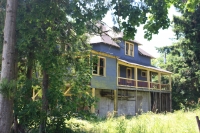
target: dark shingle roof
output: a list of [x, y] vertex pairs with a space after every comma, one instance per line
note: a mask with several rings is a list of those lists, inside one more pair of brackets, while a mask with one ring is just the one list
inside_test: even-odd
[[103, 33], [101, 36], [92, 36], [90, 39], [90, 44], [104, 43], [110, 45], [117, 47], [121, 47], [113, 40], [112, 39], [111, 37]]

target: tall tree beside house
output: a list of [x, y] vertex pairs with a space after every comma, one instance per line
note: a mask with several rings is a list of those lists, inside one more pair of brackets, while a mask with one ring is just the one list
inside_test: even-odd
[[167, 62], [165, 65], [162, 61], [159, 67], [163, 67], [170, 71], [174, 73], [173, 76], [173, 85], [172, 83], [173, 91], [173, 107], [174, 109], [178, 109], [188, 107], [196, 107], [197, 103], [199, 103], [200, 93], [199, 94], [200, 88], [200, 70], [199, 72], [200, 64], [200, 52], [199, 54], [200, 48], [200, 41], [199, 37], [200, 31], [200, 17], [199, 11], [200, 13], [200, 7], [198, 6], [197, 5], [193, 13], [185, 11], [181, 17], [174, 17], [174, 32], [177, 36], [178, 42], [170, 46], [165, 47], [157, 49], [162, 53], [166, 52], [168, 53], [167, 58]]
[[[86, 42], [87, 37], [83, 35], [86, 31], [86, 27], [81, 23], [79, 29], [73, 19], [66, 18], [66, 13], [63, 5], [59, 6], [57, 2], [53, 2], [36, 0], [34, 1], [25, 1], [19, 4], [18, 22], [17, 29], [18, 34], [17, 45], [19, 53], [19, 76], [18, 92], [15, 100], [15, 114], [19, 120], [18, 126], [19, 125], [23, 126], [23, 130], [37, 130], [40, 123], [40, 132], [49, 132], [65, 130], [65, 119], [70, 118], [73, 114], [69, 112], [77, 112], [78, 103], [85, 101], [85, 106], [91, 106], [94, 100], [87, 92], [89, 88], [88, 85], [91, 77], [90, 74], [92, 68], [85, 63], [83, 56], [88, 56], [88, 50], [90, 48]], [[66, 100], [63, 94], [64, 90], [62, 89], [64, 85], [64, 81], [72, 85], [72, 95], [73, 100], [70, 99]], [[42, 100], [39, 94], [33, 102], [32, 97], [32, 91], [36, 87], [42, 89]], [[68, 68], [72, 68], [76, 71], [71, 72]], [[51, 121], [47, 121], [47, 117], [52, 118]], [[26, 116], [22, 113], [27, 112], [31, 112], [26, 114]], [[34, 127], [31, 125], [34, 120]], [[35, 27], [32, 29], [29, 27]], [[42, 85], [41, 83], [41, 79], [42, 77]]]
[[[5, 7], [6, 3], [6, 0], [2, 0], [0, 3], [0, 44], [3, 44], [3, 29], [5, 20], [5, 16], [6, 10], [5, 12], [6, 8], [5, 10], [6, 6]], [[0, 45], [0, 53], [2, 53], [2, 46], [4, 45]]]
[[16, 88], [15, 84], [13, 82], [17, 81], [16, 80], [16, 68], [15, 70], [16, 62], [16, 54], [15, 50], [16, 40], [16, 23], [17, 7], [18, 1], [16, 0], [7, 0], [6, 9], [6, 13], [4, 31], [3, 51], [2, 56], [1, 78], [0, 97], [0, 128], [0, 132], [5, 133], [11, 132], [10, 131], [13, 119], [12, 115], [13, 113], [13, 94]]

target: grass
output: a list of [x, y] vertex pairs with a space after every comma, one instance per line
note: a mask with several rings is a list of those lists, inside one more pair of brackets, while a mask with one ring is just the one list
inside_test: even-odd
[[76, 132], [97, 133], [198, 133], [198, 128], [195, 116], [200, 116], [200, 110], [195, 110], [197, 111], [186, 112], [180, 111], [175, 111], [174, 113], [160, 114], [155, 114], [150, 112], [137, 116], [127, 118], [124, 116], [114, 117], [110, 116], [104, 119], [100, 119], [88, 121], [84, 120], [76, 119], [74, 118], [68, 121], [67, 122], [67, 126]]

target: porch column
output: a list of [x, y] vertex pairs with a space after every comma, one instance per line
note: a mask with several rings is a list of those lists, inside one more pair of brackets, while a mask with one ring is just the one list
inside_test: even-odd
[[137, 93], [138, 83], [137, 79], [138, 81], [138, 70], [136, 66], [134, 68], [134, 73], [135, 87], [136, 88], [135, 95], [135, 113], [138, 113], [137, 106]]
[[138, 88], [138, 81], [137, 83], [138, 77], [138, 71], [137, 67], [134, 67], [134, 76], [135, 84], [135, 88]]
[[159, 111], [161, 114], [161, 108], [162, 104], [160, 103], [162, 102], [161, 98], [162, 100], [161, 96], [161, 92], [159, 92]]
[[118, 79], [120, 76], [120, 68], [118, 63], [118, 59], [117, 61], [117, 85], [118, 87], [118, 83], [119, 79]]
[[172, 87], [171, 89], [171, 73], [169, 76], [169, 89], [171, 92]]
[[118, 113], [118, 89], [114, 90], [114, 114], [117, 115]]
[[147, 70], [147, 81], [148, 85], [147, 86], [149, 90], [148, 103], [148, 110], [151, 111], [151, 99], [150, 86], [150, 72], [151, 71]]
[[[91, 113], [95, 113], [95, 108], [93, 104], [91, 107]], [[92, 97], [95, 97], [95, 88], [92, 88]]]
[[172, 94], [171, 81], [171, 73], [169, 76], [169, 83], [170, 95], [170, 113], [172, 109]]
[[159, 88], [157, 89], [161, 90], [161, 74], [162, 73], [158, 72], [158, 78]]
[[147, 86], [149, 90], [150, 88], [150, 72], [151, 71], [147, 70], [147, 79], [148, 85]]

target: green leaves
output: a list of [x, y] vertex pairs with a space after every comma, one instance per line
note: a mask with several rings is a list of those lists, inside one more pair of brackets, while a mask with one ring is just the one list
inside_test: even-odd
[[14, 95], [16, 88], [16, 83], [17, 85], [16, 81], [12, 80], [9, 81], [8, 79], [1, 79], [0, 87], [0, 91], [3, 95], [5, 97], [9, 99], [11, 99], [15, 96]]
[[195, 107], [197, 103], [197, 100], [200, 96], [199, 90], [200, 84], [199, 74], [200, 62], [199, 51], [200, 47], [199, 43], [200, 43], [199, 37], [198, 37], [200, 29], [199, 25], [200, 17], [199, 13], [200, 7], [196, 5], [195, 12], [192, 13], [187, 11], [180, 17], [174, 17], [174, 31], [175, 31], [177, 35], [178, 41], [171, 46], [170, 46], [165, 47], [157, 49], [162, 53], [163, 56], [165, 52], [167, 55], [167, 64], [163, 64], [163, 62], [161, 62], [160, 66], [174, 73], [172, 77], [173, 77], [172, 92], [173, 90], [173, 108], [180, 109], [180, 105], [183, 105], [187, 107]]

